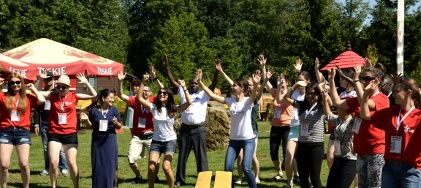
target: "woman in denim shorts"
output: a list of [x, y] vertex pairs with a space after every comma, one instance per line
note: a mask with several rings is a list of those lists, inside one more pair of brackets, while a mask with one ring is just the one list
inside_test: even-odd
[[154, 118], [153, 122], [154, 126], [154, 131], [150, 148], [149, 155], [148, 180], [149, 187], [154, 187], [156, 175], [155, 170], [161, 154], [164, 153], [164, 160], [162, 164], [162, 168], [164, 171], [169, 187], [174, 187], [174, 176], [172, 171], [171, 164], [175, 150], [177, 137], [174, 128], [176, 113], [180, 113], [187, 109], [191, 104], [192, 100], [183, 80], [178, 80], [179, 84], [181, 85], [187, 100], [187, 102], [177, 106], [174, 101], [174, 96], [170, 89], [166, 88], [162, 88], [159, 90], [157, 98], [154, 103], [151, 103], [142, 97], [144, 84], [142, 83], [138, 92], [137, 99], [141, 105], [151, 112]]
[[[29, 161], [29, 155], [31, 142], [30, 133], [30, 115], [31, 109], [44, 103], [45, 99], [35, 87], [31, 84], [27, 85], [35, 95], [26, 93], [26, 89], [23, 77], [17, 73], [13, 73], [9, 76], [8, 83], [8, 91], [5, 93], [0, 93], [0, 165], [0, 179], [1, 187], [6, 187], [8, 179], [8, 171], [10, 164], [10, 160], [14, 145], [18, 155], [19, 166], [21, 170], [21, 178], [24, 188], [29, 187], [30, 174]], [[0, 86], [3, 84], [4, 80], [0, 79]]]

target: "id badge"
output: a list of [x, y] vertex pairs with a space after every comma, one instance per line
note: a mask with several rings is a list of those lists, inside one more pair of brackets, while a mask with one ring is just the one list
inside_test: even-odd
[[334, 155], [341, 155], [341, 148], [340, 141], [334, 141]]
[[279, 119], [282, 112], [283, 111], [279, 108], [275, 108], [274, 117], [274, 118]]
[[67, 114], [65, 113], [58, 113], [58, 123], [61, 124], [67, 124]]
[[50, 110], [51, 106], [51, 102], [48, 100], [46, 100], [44, 106], [44, 110]]
[[16, 122], [18, 122], [20, 120], [19, 113], [18, 114], [17, 110], [12, 110], [11, 117], [11, 121]]
[[100, 120], [99, 123], [99, 131], [105, 132], [106, 130], [107, 132], [108, 124], [108, 120]]
[[394, 153], [399, 154], [401, 153], [402, 139], [402, 137], [400, 136], [391, 136], [391, 142], [390, 149], [390, 153]]
[[295, 108], [293, 108], [292, 113], [292, 119], [297, 120], [299, 119], [298, 110]]
[[358, 118], [359, 117], [355, 117], [354, 124], [352, 129], [354, 133], [358, 134], [360, 129], [360, 124], [361, 126], [362, 119]]
[[309, 124], [307, 123], [301, 123], [300, 130], [300, 136], [308, 136], [309, 134]]
[[138, 128], [145, 128], [146, 126], [146, 118], [139, 118], [138, 124]]

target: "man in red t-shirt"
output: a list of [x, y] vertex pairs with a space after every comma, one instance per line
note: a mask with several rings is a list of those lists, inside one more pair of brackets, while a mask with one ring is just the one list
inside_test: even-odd
[[[132, 184], [137, 184], [142, 181], [142, 177], [138, 166], [135, 160], [145, 157], [144, 152], [145, 149], [149, 149], [152, 139], [154, 129], [153, 126], [153, 116], [150, 111], [145, 108], [140, 104], [136, 98], [141, 82], [139, 79], [135, 78], [131, 83], [131, 91], [133, 92], [133, 96], [128, 96], [123, 94], [122, 83], [125, 77], [125, 73], [119, 71], [118, 76], [119, 82], [118, 93], [118, 97], [127, 103], [127, 107], [133, 108], [133, 117], [131, 131], [132, 135], [132, 139], [129, 146], [128, 157], [129, 164], [136, 177], [133, 179]], [[152, 103], [156, 102], [155, 101], [156, 97], [150, 97], [152, 93], [150, 88], [144, 84], [142, 97]], [[143, 76], [143, 82], [145, 83], [149, 78], [149, 74], [145, 73]], [[161, 88], [162, 86], [158, 79], [153, 79]], [[152, 68], [152, 77], [155, 78], [155, 73]]]

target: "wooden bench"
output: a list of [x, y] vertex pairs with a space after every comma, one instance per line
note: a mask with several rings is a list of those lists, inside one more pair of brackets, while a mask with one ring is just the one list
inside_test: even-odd
[[202, 171], [204, 172], [199, 172], [195, 187], [196, 188], [209, 188], [211, 187], [212, 171]]
[[218, 171], [216, 171], [215, 179], [214, 188], [231, 188], [232, 180], [232, 172]]

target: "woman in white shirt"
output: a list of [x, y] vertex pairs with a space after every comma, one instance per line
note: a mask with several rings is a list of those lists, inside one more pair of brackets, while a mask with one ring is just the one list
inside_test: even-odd
[[[231, 124], [229, 145], [226, 153], [224, 169], [226, 171], [232, 172], [234, 167], [235, 161], [241, 149], [243, 149], [243, 161], [242, 166], [245, 177], [249, 187], [253, 188], [257, 187], [254, 174], [251, 169], [253, 156], [255, 145], [255, 135], [252, 128], [251, 121], [251, 114], [254, 100], [257, 92], [258, 84], [260, 80], [260, 75], [253, 75], [253, 90], [249, 97], [245, 97], [244, 93], [248, 88], [248, 84], [247, 79], [236, 79], [231, 87], [234, 98], [226, 98], [216, 95], [208, 88], [205, 85], [201, 80], [202, 76], [202, 71], [198, 69], [197, 76], [200, 87], [214, 100], [221, 103], [226, 104], [230, 107]], [[234, 188], [234, 184], [232, 181], [232, 185]]]
[[154, 186], [156, 176], [155, 169], [156, 171], [156, 166], [160, 157], [161, 153], [165, 154], [163, 163], [162, 164], [162, 168], [166, 176], [167, 181], [170, 188], [174, 188], [174, 177], [171, 166], [171, 161], [172, 161], [176, 146], [176, 134], [174, 130], [174, 125], [176, 113], [180, 113], [187, 109], [192, 104], [192, 100], [183, 80], [178, 81], [182, 88], [186, 97], [186, 102], [178, 106], [177, 107], [174, 101], [174, 96], [170, 89], [166, 88], [162, 88], [159, 90], [157, 98], [154, 103], [151, 103], [142, 97], [143, 89], [144, 86], [142, 82], [140, 88], [138, 91], [137, 99], [141, 105], [151, 112], [154, 118], [153, 122], [154, 124], [154, 131], [150, 148], [149, 155], [148, 180], [149, 187], [153, 188]]

